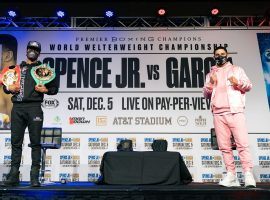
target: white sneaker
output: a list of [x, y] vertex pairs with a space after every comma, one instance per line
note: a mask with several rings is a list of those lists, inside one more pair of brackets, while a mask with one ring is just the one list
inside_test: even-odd
[[256, 187], [256, 182], [253, 175], [250, 171], [247, 171], [245, 174], [245, 187]]
[[240, 187], [240, 184], [236, 176], [236, 175], [231, 172], [227, 172], [226, 176], [225, 177], [222, 181], [219, 182], [219, 185], [226, 187]]

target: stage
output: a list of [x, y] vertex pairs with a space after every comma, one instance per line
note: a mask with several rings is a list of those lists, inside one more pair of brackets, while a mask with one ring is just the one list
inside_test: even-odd
[[0, 186], [0, 199], [14, 199], [18, 200], [23, 199], [77, 199], [87, 199], [102, 200], [106, 199], [113, 200], [152, 200], [156, 199], [161, 200], [181, 200], [185, 199], [188, 200], [192, 199], [223, 200], [240, 200], [238, 199], [245, 200], [254, 199], [258, 200], [269, 199], [270, 193], [270, 183], [257, 183], [257, 188], [250, 188], [248, 189], [243, 187], [235, 188], [227, 188], [219, 186], [215, 183], [192, 183], [188, 185], [172, 186], [167, 186], [147, 185], [143, 186], [113, 185], [98, 185], [88, 182], [71, 182], [66, 184], [62, 184], [58, 182], [38, 188], [33, 188], [29, 187], [29, 182], [23, 182], [19, 185], [21, 186], [10, 188]]

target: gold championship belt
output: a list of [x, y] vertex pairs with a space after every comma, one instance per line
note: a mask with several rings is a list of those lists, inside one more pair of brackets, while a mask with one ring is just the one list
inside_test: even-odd
[[0, 79], [1, 77], [0, 83], [4, 84], [7, 87], [14, 84], [19, 84], [20, 82], [20, 66], [18, 65], [14, 66], [6, 67], [2, 70], [1, 74]]
[[49, 66], [49, 65], [45, 63], [38, 66], [32, 68], [31, 70], [31, 74], [37, 85], [44, 85], [52, 81], [55, 77], [55, 73], [54, 69]]

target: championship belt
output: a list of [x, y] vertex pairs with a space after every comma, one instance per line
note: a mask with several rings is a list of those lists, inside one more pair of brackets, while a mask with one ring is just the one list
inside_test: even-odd
[[6, 67], [2, 70], [0, 78], [1, 78], [0, 83], [4, 84], [7, 87], [14, 84], [19, 84], [20, 82], [20, 67], [19, 65], [15, 65], [17, 66]]
[[44, 63], [44, 64], [34, 67], [31, 70], [31, 74], [37, 85], [44, 85], [52, 81], [55, 77], [55, 73], [54, 69], [52, 69], [49, 65]]

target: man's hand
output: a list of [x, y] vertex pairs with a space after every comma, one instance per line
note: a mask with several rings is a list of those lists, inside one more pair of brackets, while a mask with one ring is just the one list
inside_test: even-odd
[[44, 85], [40, 84], [35, 86], [35, 91], [42, 93], [47, 93], [48, 91], [48, 90]]
[[13, 85], [9, 85], [7, 88], [10, 92], [14, 93], [18, 93], [20, 90], [20, 85], [18, 84], [12, 84]]
[[214, 85], [217, 83], [217, 77], [215, 73], [211, 75], [210, 78], [210, 83]]
[[233, 76], [232, 76], [229, 78], [228, 79], [233, 86], [238, 86], [238, 80]]

